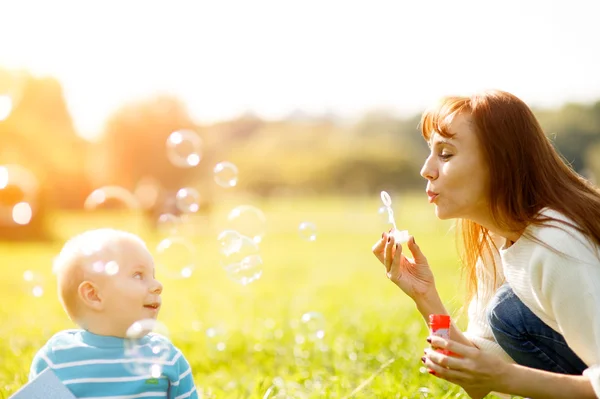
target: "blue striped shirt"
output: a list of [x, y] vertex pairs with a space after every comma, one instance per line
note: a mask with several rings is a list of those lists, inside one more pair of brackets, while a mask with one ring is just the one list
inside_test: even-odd
[[[127, 355], [125, 338], [97, 335], [80, 329], [62, 331], [54, 335], [35, 355], [30, 370], [29, 381], [33, 379], [49, 366], [67, 388], [78, 398], [126, 399], [143, 398], [198, 399], [190, 365], [181, 352], [164, 336], [151, 333], [140, 339], [136, 352], [139, 356]], [[151, 356], [153, 348], [161, 348], [160, 357]]]

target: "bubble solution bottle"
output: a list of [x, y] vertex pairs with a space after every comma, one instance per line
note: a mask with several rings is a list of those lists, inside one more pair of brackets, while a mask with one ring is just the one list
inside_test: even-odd
[[[450, 329], [451, 319], [449, 315], [433, 314], [429, 314], [429, 324], [430, 334], [433, 336], [438, 336], [447, 340], [451, 339], [450, 338]], [[445, 349], [436, 349], [436, 351], [445, 355], [451, 355], [452, 353]]]

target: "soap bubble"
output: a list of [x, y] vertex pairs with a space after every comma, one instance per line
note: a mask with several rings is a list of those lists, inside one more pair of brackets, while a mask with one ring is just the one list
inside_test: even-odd
[[37, 210], [39, 190], [39, 183], [35, 175], [27, 169], [19, 165], [13, 164], [0, 165], [0, 224], [11, 225], [26, 225], [30, 223]]
[[176, 205], [179, 210], [184, 213], [196, 213], [199, 209], [200, 195], [196, 189], [187, 187], [179, 190], [176, 195]]
[[250, 255], [244, 258], [241, 262], [228, 265], [224, 268], [229, 278], [238, 283], [245, 286], [259, 279], [262, 275], [263, 271], [262, 272], [263, 261], [260, 255], [256, 254], [257, 255]]
[[195, 250], [193, 244], [184, 238], [175, 236], [163, 239], [157, 246], [155, 260], [157, 267], [157, 273], [162, 274], [169, 278], [178, 279], [187, 278], [191, 277], [195, 268]]
[[189, 168], [197, 166], [202, 158], [202, 150], [203, 142], [199, 135], [195, 132], [190, 130], [179, 130], [170, 134], [166, 143], [167, 157], [172, 164], [178, 167], [185, 168]]
[[44, 295], [45, 289], [44, 290], [45, 284], [44, 277], [40, 273], [31, 271], [32, 270], [26, 270], [23, 274], [23, 280], [25, 284], [25, 290], [27, 294], [36, 297], [40, 297]]
[[216, 327], [211, 327], [207, 329], [205, 333], [206, 337], [206, 341], [208, 346], [211, 351], [215, 351], [222, 352], [226, 350], [227, 334], [226, 330], [220, 326], [214, 326]]
[[238, 179], [238, 170], [237, 166], [230, 162], [220, 162], [215, 166], [213, 170], [215, 182], [220, 186], [226, 188], [230, 188], [236, 186]]
[[162, 213], [158, 218], [156, 223], [157, 229], [160, 234], [169, 236], [177, 234], [182, 222], [182, 220], [177, 216], [170, 213]]
[[221, 252], [221, 265], [226, 272], [228, 277], [234, 281], [243, 285], [249, 284], [258, 279], [262, 276], [262, 271], [263, 261], [259, 253], [259, 249], [257, 243], [248, 237], [239, 235], [239, 239], [235, 239], [235, 247], [230, 247], [227, 252]]
[[124, 342], [125, 358], [128, 360], [123, 364], [126, 369], [134, 375], [147, 376], [154, 378], [159, 378], [162, 374], [163, 367], [170, 361], [175, 353], [172, 353], [170, 342], [168, 338], [169, 334], [167, 327], [162, 323], [154, 319], [143, 319], [134, 323], [128, 328]]
[[240, 250], [241, 244], [242, 246], [241, 236], [239, 233], [233, 230], [224, 230], [218, 235], [217, 239], [220, 245], [220, 251], [223, 255], [228, 256]]
[[302, 222], [299, 226], [299, 232], [302, 239], [309, 241], [315, 241], [317, 236], [317, 229], [315, 224], [310, 222]]
[[253, 206], [247, 205], [242, 205], [231, 210], [227, 217], [230, 229], [236, 231], [242, 235], [249, 237], [257, 243], [260, 243], [265, 233], [266, 218], [263, 212], [259, 209]]
[[324, 316], [320, 313], [316, 312], [308, 312], [303, 314], [300, 320], [299, 331], [302, 336], [309, 341], [313, 342], [319, 340], [323, 339], [325, 335], [325, 325], [326, 325]]
[[117, 186], [105, 186], [95, 190], [90, 194], [87, 197], [84, 202], [84, 209], [91, 211], [95, 210], [108, 211], [118, 211], [135, 209], [139, 209], [139, 203], [135, 195], [123, 187]]

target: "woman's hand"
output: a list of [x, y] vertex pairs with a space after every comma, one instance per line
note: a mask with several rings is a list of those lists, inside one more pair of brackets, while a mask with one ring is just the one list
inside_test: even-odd
[[[473, 399], [480, 399], [484, 397], [491, 391], [502, 391], [500, 385], [504, 374], [508, 372], [508, 363], [493, 355], [483, 352], [478, 348], [466, 346], [455, 341], [445, 339], [435, 336], [429, 336], [432, 348], [425, 349], [425, 354], [421, 361], [429, 368], [431, 374], [455, 384], [460, 385]], [[435, 349], [445, 349], [450, 351], [454, 356], [449, 356], [435, 351]]]
[[407, 258], [402, 252], [402, 244], [396, 244], [393, 235], [384, 232], [381, 239], [373, 246], [372, 250], [374, 254], [386, 268], [387, 277], [406, 293], [410, 297], [415, 301], [430, 294], [435, 291], [435, 286], [434, 277], [426, 258], [416, 244], [413, 236], [411, 236], [407, 244], [410, 251], [414, 259]]

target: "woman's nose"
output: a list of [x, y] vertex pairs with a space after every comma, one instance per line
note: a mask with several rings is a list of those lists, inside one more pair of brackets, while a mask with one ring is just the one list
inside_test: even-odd
[[437, 177], [437, 173], [434, 168], [432, 164], [431, 166], [430, 158], [427, 158], [425, 161], [420, 173], [422, 177], [428, 180], [433, 180]]

